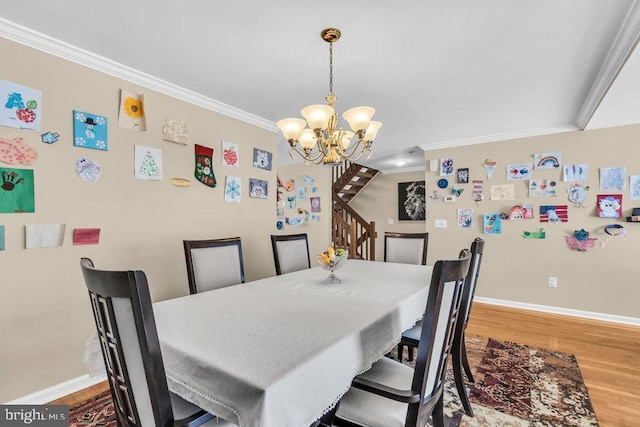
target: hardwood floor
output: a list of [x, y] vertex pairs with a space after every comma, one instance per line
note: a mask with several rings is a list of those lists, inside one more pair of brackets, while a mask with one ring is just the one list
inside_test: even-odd
[[640, 327], [629, 326], [580, 318], [503, 307], [474, 302], [466, 334], [480, 335], [575, 354], [595, 410], [599, 422], [602, 427], [628, 427], [640, 425]]
[[[472, 310], [467, 334], [489, 337], [575, 354], [590, 395], [597, 417], [602, 427], [630, 427], [639, 425], [640, 413], [640, 327], [627, 326], [618, 324], [503, 307], [475, 302]], [[74, 405], [108, 389], [108, 384], [105, 382], [50, 403]]]

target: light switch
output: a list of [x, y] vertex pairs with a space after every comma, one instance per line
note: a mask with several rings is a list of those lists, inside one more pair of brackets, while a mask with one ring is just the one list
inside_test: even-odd
[[394, 219], [390, 218], [388, 220], [388, 224], [390, 225], [394, 224]]

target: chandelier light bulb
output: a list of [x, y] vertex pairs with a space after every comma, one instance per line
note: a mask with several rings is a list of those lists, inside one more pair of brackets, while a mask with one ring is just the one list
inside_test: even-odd
[[343, 113], [343, 117], [349, 124], [352, 130], [357, 133], [364, 130], [368, 128], [371, 121], [372, 117], [375, 113], [375, 109], [371, 107], [363, 106], [361, 107], [356, 107], [348, 110]]
[[302, 132], [299, 138], [300, 145], [306, 150], [311, 150], [315, 146], [317, 139], [313, 130], [306, 127]]
[[364, 139], [366, 141], [372, 141], [376, 138], [378, 130], [382, 127], [382, 123], [377, 121], [371, 121], [366, 131]]
[[277, 126], [282, 132], [284, 136], [287, 141], [296, 141], [299, 139], [302, 132], [307, 123], [303, 119], [297, 118], [286, 118], [288, 119], [283, 119], [277, 122]]
[[329, 120], [334, 113], [334, 110], [331, 106], [319, 104], [304, 107], [301, 111], [302, 116], [305, 118], [310, 128], [314, 130], [319, 129], [324, 129], [327, 127]]

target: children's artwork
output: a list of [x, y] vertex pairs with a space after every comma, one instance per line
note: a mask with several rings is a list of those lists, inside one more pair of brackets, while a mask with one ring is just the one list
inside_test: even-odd
[[534, 167], [536, 170], [553, 169], [551, 170], [560, 168], [561, 164], [561, 152], [549, 152], [551, 153], [534, 154]]
[[531, 164], [508, 164], [507, 167], [507, 180], [520, 180], [529, 179], [531, 175]]
[[260, 150], [254, 147], [253, 152], [253, 166], [266, 170], [272, 170], [272, 158], [273, 156], [271, 152]]
[[180, 187], [188, 187], [191, 185], [191, 181], [187, 179], [174, 177], [170, 179], [170, 183], [175, 186]]
[[513, 184], [506, 184], [502, 185], [491, 185], [491, 201], [511, 200], [515, 200], [515, 190]]
[[539, 228], [539, 230], [535, 231], [523, 231], [522, 237], [523, 237], [527, 239], [545, 239], [546, 235], [545, 231], [543, 228]]
[[320, 216], [315, 214], [312, 214], [311, 217], [311, 222], [319, 222], [320, 218]]
[[626, 167], [614, 167], [610, 168], [600, 168], [600, 191], [624, 191], [626, 182]]
[[304, 223], [304, 219], [303, 217], [291, 218], [287, 217], [286, 216], [285, 221], [287, 225], [296, 226], [300, 226]]
[[287, 192], [292, 192], [295, 188], [295, 183], [294, 179], [290, 179], [285, 182], [284, 187], [285, 188]]
[[26, 225], [26, 249], [39, 248], [62, 246], [64, 238], [65, 224], [40, 224], [36, 225]]
[[563, 170], [563, 181], [585, 181], [587, 178], [587, 164], [575, 164], [571, 165], [564, 165]]
[[296, 197], [294, 196], [287, 196], [286, 201], [286, 207], [289, 209], [295, 209], [296, 205]]
[[318, 193], [318, 187], [315, 186], [311, 188], [311, 192], [315, 194], [316, 193]]
[[235, 167], [239, 167], [239, 150], [238, 145], [232, 142], [222, 141], [222, 163], [224, 166]]
[[321, 212], [321, 210], [320, 197], [311, 197], [310, 200], [311, 208], [311, 212]]
[[94, 182], [98, 180], [100, 175], [101, 169], [100, 165], [96, 162], [87, 158], [83, 157], [77, 157], [76, 162], [76, 174], [81, 178], [88, 181]]
[[622, 194], [606, 195], [599, 194], [597, 197], [597, 213], [598, 217], [605, 218], [622, 218]]
[[412, 182], [406, 182], [398, 183], [398, 220], [425, 220], [426, 216], [425, 189], [425, 181], [414, 181]]
[[101, 228], [75, 228], [73, 234], [73, 245], [88, 245], [99, 244], [99, 240]]
[[640, 200], [640, 176], [630, 176], [630, 200]]
[[620, 236], [621, 237], [626, 237], [627, 233], [623, 225], [619, 224], [609, 224], [604, 227], [604, 232], [608, 235], [605, 241], [600, 243], [600, 247], [604, 248], [606, 246], [611, 242], [612, 237]]
[[249, 196], [253, 198], [257, 198], [268, 199], [268, 181], [259, 179], [249, 178]]
[[540, 222], [550, 222], [554, 223], [567, 222], [568, 220], [568, 210], [567, 205], [547, 205], [545, 206], [540, 206]]
[[311, 177], [304, 174], [302, 178], [304, 183], [309, 185], [313, 185], [315, 182], [314, 178]]
[[467, 168], [459, 168], [461, 169], [457, 169], [457, 182], [460, 183], [468, 183], [469, 181], [469, 169]]
[[188, 132], [187, 123], [169, 119], [164, 118], [162, 128], [162, 140], [180, 144], [187, 145], [188, 141]]
[[306, 199], [306, 187], [297, 187], [296, 190], [296, 197], [297, 201], [305, 201]]
[[277, 208], [276, 211], [276, 217], [279, 219], [283, 219], [285, 215], [284, 214], [284, 209], [282, 208]]
[[2, 181], [0, 188], [0, 213], [31, 213], [35, 211], [34, 188], [34, 177], [33, 170], [27, 169], [22, 169], [0, 168], [0, 174]]
[[224, 198], [225, 202], [240, 203], [241, 201], [241, 179], [237, 177], [227, 176], [225, 184], [225, 194]]
[[452, 186], [451, 191], [450, 189], [450, 194], [454, 196], [458, 197], [463, 193], [464, 189], [460, 188], [456, 189], [456, 188]]
[[41, 92], [37, 90], [22, 86], [16, 84], [5, 80], [0, 80], [0, 111], [0, 125], [21, 129], [36, 131], [40, 129], [41, 119]]
[[137, 145], [135, 145], [135, 179], [148, 180], [163, 180], [162, 169], [162, 153], [161, 149]]
[[459, 209], [457, 210], [458, 216], [458, 227], [461, 228], [471, 228], [473, 225], [473, 209]]
[[74, 146], [108, 151], [108, 139], [107, 135], [108, 123], [107, 117], [97, 115], [76, 110], [74, 110]]
[[5, 227], [4, 225], [0, 225], [0, 251], [4, 251], [5, 249]]
[[143, 95], [135, 94], [121, 89], [118, 126], [125, 129], [142, 132], [142, 131], [146, 131], [146, 121], [144, 107]]
[[583, 229], [574, 231], [573, 236], [565, 236], [566, 243], [569, 249], [577, 251], [587, 251], [592, 249], [597, 238], [593, 238], [589, 237], [589, 233]]
[[518, 205], [514, 206], [510, 209], [509, 216], [508, 216], [510, 220], [531, 219], [533, 218], [533, 206], [530, 204], [524, 203], [526, 204]]
[[440, 161], [440, 176], [446, 176], [453, 175], [454, 173], [454, 159], [452, 158], [441, 158]]
[[583, 202], [586, 200], [589, 187], [577, 183], [573, 183], [567, 190], [568, 194], [568, 199], [573, 202], [575, 207], [579, 207], [586, 208]]
[[541, 197], [556, 196], [557, 184], [557, 180], [545, 180], [547, 179], [537, 180], [531, 179], [529, 182], [529, 197]]
[[487, 175], [487, 179], [490, 180], [492, 177], [494, 173], [497, 162], [489, 159], [486, 159], [483, 165], [485, 167]]
[[8, 164], [25, 166], [32, 165], [37, 160], [38, 155], [35, 149], [23, 143], [23, 138], [19, 137], [11, 139], [0, 138], [0, 161]]
[[500, 214], [493, 213], [491, 214], [486, 214], [483, 216], [484, 228], [484, 234], [501, 234], [501, 219]]
[[473, 186], [472, 193], [472, 198], [474, 202], [478, 203], [482, 201], [483, 201], [484, 197], [483, 190], [483, 180], [473, 180], [472, 182]]
[[47, 132], [42, 134], [41, 135], [41, 139], [43, 143], [51, 144], [57, 141], [59, 137], [59, 133], [55, 132]]

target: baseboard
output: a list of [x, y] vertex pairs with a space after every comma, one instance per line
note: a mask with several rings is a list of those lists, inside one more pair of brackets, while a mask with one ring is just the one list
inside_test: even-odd
[[6, 403], [7, 404], [44, 404], [97, 384], [106, 380], [107, 378], [106, 374], [102, 374], [90, 377], [88, 374], [64, 382], [17, 399]]
[[513, 301], [479, 297], [475, 297], [473, 301], [489, 304], [529, 310], [549, 313], [577, 317], [607, 322], [636, 326], [640, 326], [640, 318], [636, 318], [593, 312], [565, 308], [525, 303]]

